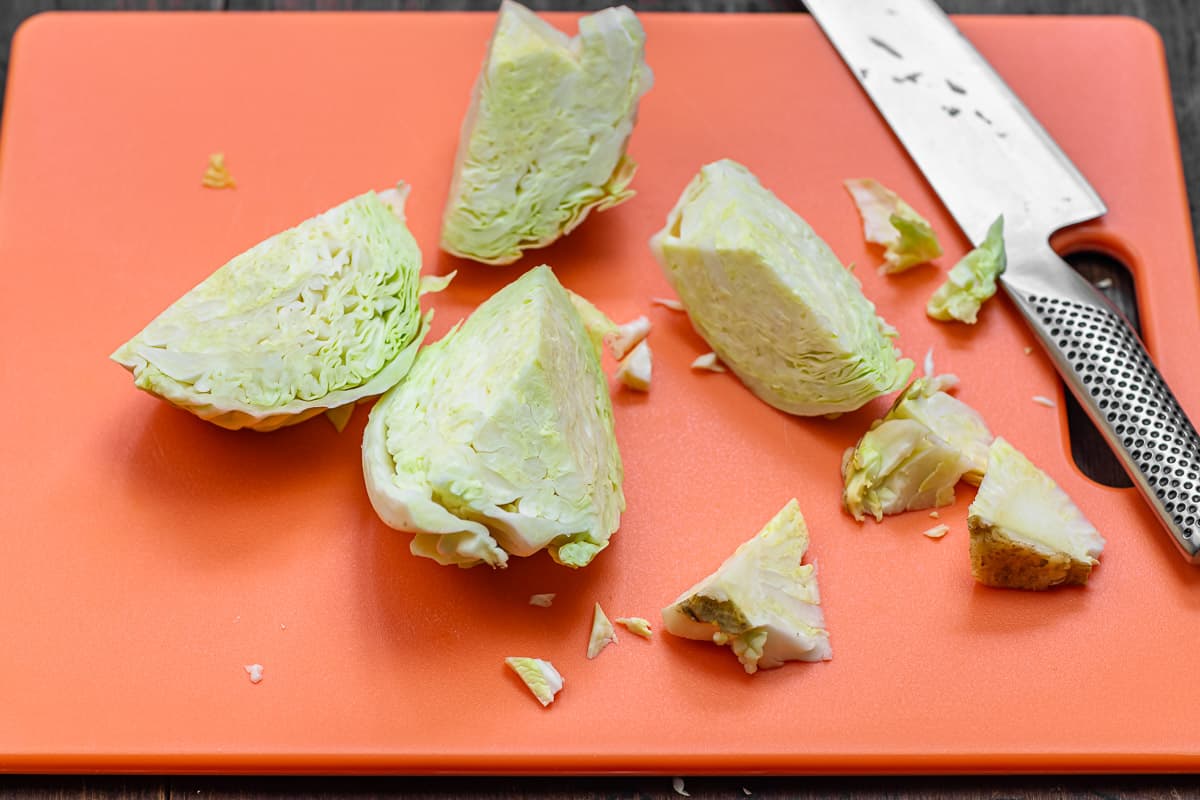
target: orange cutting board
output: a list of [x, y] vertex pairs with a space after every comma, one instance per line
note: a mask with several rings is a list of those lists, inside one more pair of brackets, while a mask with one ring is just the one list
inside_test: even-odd
[[[1185, 565], [1134, 492], [1093, 485], [1071, 463], [1058, 379], [1005, 299], [995, 299], [974, 328], [928, 321], [923, 303], [968, 244], [807, 16], [643, 16], [655, 80], [632, 140], [638, 196], [509, 269], [465, 263], [437, 252], [438, 225], [462, 114], [494, 20], [491, 14], [40, 15], [20, 29], [13, 53], [0, 171], [0, 260], [4, 282], [0, 367], [0, 769], [9, 771], [442, 772], [861, 772], [1199, 769], [1200, 570]], [[446, 569], [408, 554], [409, 536], [386, 528], [371, 511], [358, 457], [366, 407], [340, 435], [322, 418], [269, 435], [219, 430], [140, 392], [107, 355], [176, 297], [247, 246], [356, 194], [401, 179], [414, 185], [408, 211], [429, 273], [460, 272], [436, 305], [435, 337], [521, 271], [543, 262], [618, 320], [649, 314], [656, 373], [648, 396], [612, 389], [629, 506], [610, 548], [578, 573], [536, 555], [503, 571]], [[839, 456], [886, 407], [886, 398], [835, 421], [789, 417], [754, 399], [732, 376], [691, 371], [688, 364], [707, 349], [682, 314], [649, 303], [670, 290], [645, 244], [700, 164], [726, 156], [743, 161], [850, 261], [907, 355], [962, 377], [960, 396], [1062, 484], [1109, 540], [1089, 586], [1034, 594], [981, 588], [970, 578], [965, 521], [970, 487], [940, 517], [952, 530], [939, 542], [921, 535], [936, 522], [921, 511], [860, 526], [839, 510]], [[1148, 26], [1119, 18], [960, 18], [961, 25], [1109, 202], [1111, 213], [1062, 241], [1117, 253], [1135, 272], [1148, 345], [1191, 416], [1200, 419], [1200, 291], [1161, 44]], [[650, 642], [626, 633], [592, 662], [584, 657], [593, 602], [612, 615], [650, 617], [745, 541], [793, 495], [807, 516], [835, 658], [746, 676], [729, 650], [656, 633]], [[841, 180], [874, 176], [929, 217], [947, 249], [935, 266], [882, 278]], [[509, 654], [552, 659], [567, 681], [555, 704], [543, 710], [502, 663]], [[205, 190], [199, 181], [210, 153], [225, 152], [236, 190]], [[558, 593], [550, 609], [528, 605], [533, 593]], [[263, 664], [263, 682], [251, 684], [243, 665]], [[552, 14], [554, 23], [573, 30], [575, 15]]]

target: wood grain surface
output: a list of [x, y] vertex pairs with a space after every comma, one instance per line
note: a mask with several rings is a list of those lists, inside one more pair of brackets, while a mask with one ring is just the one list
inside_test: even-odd
[[[358, 800], [472, 798], [553, 798], [557, 800], [596, 800], [612, 798], [679, 798], [670, 777], [455, 778], [451, 777], [397, 777], [393, 778], [154, 776], [8, 776], [0, 776], [0, 800], [271, 800], [287, 798], [302, 800]], [[722, 798], [818, 798], [930, 800], [1073, 800], [1077, 798], [1143, 798], [1147, 800], [1182, 800], [1200, 797], [1200, 779], [1190, 775], [1142, 776], [806, 777], [684, 778], [683, 789], [695, 800]], [[1024, 14], [1120, 14], [1141, 17], [1161, 33], [1168, 62], [1194, 230], [1200, 226], [1200, 3], [1192, 0], [940, 0], [951, 13]], [[109, 0], [105, 2], [73, 0], [0, 0], [0, 77], [7, 73], [10, 36], [23, 19], [42, 10], [111, 9], [208, 10], [491, 9], [496, 0]], [[803, 12], [800, 0], [632, 0], [630, 7], [645, 11]], [[1094, 442], [1076, 449], [1077, 461], [1090, 463], [1095, 475], [1120, 480], [1105, 450]], [[529, 0], [534, 9], [594, 9], [612, 4], [606, 0]], [[1091, 279], [1120, 275], [1120, 269], [1101, 260], [1083, 258], [1076, 266]]]

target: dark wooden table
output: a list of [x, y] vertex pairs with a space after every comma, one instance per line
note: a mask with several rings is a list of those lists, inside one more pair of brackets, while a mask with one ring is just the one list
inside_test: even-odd
[[[678, 798], [669, 776], [520, 778], [394, 777], [27, 776], [0, 776], [0, 800], [65, 800], [72, 797], [105, 800], [259, 800], [283, 797], [319, 800], [375, 800], [379, 798], [523, 798]], [[717, 798], [777, 798], [957, 798], [997, 800], [1045, 800], [1065, 798], [1137, 798], [1171, 800], [1200, 797], [1200, 777], [1185, 775], [1145, 776], [982, 776], [685, 778], [685, 790], [698, 800]], [[1153, 24], [1164, 38], [1194, 229], [1200, 228], [1197, 201], [1200, 197], [1200, 3], [1193, 0], [940, 0], [951, 13], [987, 13], [1122, 14], [1140, 17]], [[11, 33], [23, 19], [41, 10], [54, 9], [292, 10], [407, 9], [492, 9], [496, 0], [107, 0], [0, 0], [0, 77], [6, 72]], [[661, 11], [803, 12], [800, 0], [626, 0], [634, 9]], [[532, 0], [526, 4], [537, 9], [591, 9], [610, 5], [609, 0]], [[1106, 470], [1103, 450], [1085, 445], [1082, 460], [1091, 460], [1100, 474]], [[1086, 275], [1107, 275], [1104, 264], [1086, 263], [1077, 265]]]

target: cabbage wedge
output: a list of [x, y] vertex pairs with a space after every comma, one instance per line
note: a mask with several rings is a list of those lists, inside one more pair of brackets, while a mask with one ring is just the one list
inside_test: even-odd
[[114, 352], [111, 358], [132, 372], [136, 386], [223, 428], [270, 431], [329, 411], [335, 425], [344, 425], [355, 402], [384, 393], [406, 375], [429, 326], [429, 315], [422, 316], [419, 305], [421, 254], [403, 219], [407, 186], [363, 194], [264, 241], [232, 259], [157, 316], [144, 329]]
[[509, 555], [528, 556], [545, 548], [557, 563], [580, 568], [606, 547], [624, 509], [622, 464], [615, 437], [609, 389], [596, 349], [569, 295], [546, 266], [541, 265], [499, 291], [441, 340], [422, 349], [406, 378], [373, 407], [363, 439], [363, 469], [368, 494], [376, 512], [390, 527], [415, 533], [410, 550], [444, 565], [505, 567]]
[[832, 653], [821, 607], [815, 564], [800, 564], [809, 544], [808, 530], [796, 499], [791, 500], [751, 539], [741, 544], [716, 572], [689, 589], [662, 612], [665, 627], [672, 635], [730, 646], [747, 673], [780, 666], [788, 660], [815, 661], [830, 660]]
[[624, 153], [635, 123], [639, 99], [652, 85], [652, 75], [644, 60], [645, 33], [633, 12], [625, 7], [608, 8], [580, 19], [578, 36], [570, 38], [516, 2], [503, 0], [484, 64], [473, 89], [470, 105], [463, 123], [442, 229], [441, 248], [451, 254], [490, 264], [514, 263], [526, 249], [543, 247], [573, 230], [592, 211], [609, 209], [634, 195], [629, 186], [637, 166]]
[[669, 214], [666, 227], [651, 239], [651, 248], [686, 309], [693, 324], [723, 364], [727, 365], [756, 396], [780, 410], [805, 417], [851, 411], [904, 385], [914, 366], [891, 344], [896, 332], [876, 314], [874, 305], [862, 294], [861, 286], [812, 228], [766, 188], [743, 166], [729, 159], [703, 166]]

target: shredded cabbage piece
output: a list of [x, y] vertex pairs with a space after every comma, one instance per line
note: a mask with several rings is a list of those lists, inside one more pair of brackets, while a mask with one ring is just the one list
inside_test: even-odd
[[873, 179], [850, 179], [843, 182], [856, 204], [864, 225], [864, 237], [867, 241], [884, 246], [885, 264], [880, 267], [882, 273], [896, 273], [929, 261], [941, 255], [942, 249], [929, 223], [894, 192]]
[[549, 661], [541, 659], [528, 657], [506, 657], [505, 664], [516, 673], [543, 707], [549, 706], [553, 701], [556, 695], [564, 687], [564, 681], [561, 675]]
[[931, 318], [942, 321], [956, 320], [968, 324], [975, 324], [982, 304], [996, 293], [997, 286], [996, 281], [1006, 268], [1006, 253], [1003, 236], [1003, 216], [996, 219], [990, 227], [983, 243], [966, 254], [950, 271], [945, 281], [935, 292], [928, 302], [926, 312]]

